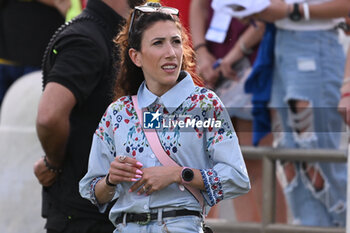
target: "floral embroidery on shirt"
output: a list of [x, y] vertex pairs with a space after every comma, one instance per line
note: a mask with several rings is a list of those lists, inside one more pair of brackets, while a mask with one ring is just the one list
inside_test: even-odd
[[[229, 117], [222, 103], [215, 93], [202, 87], [196, 87], [191, 83], [185, 83], [192, 77], [187, 77], [165, 95], [161, 97], [153, 96], [144, 84], [139, 88], [140, 105], [147, 107], [150, 112], [158, 109], [161, 114], [173, 118], [207, 120], [214, 118], [222, 122], [221, 126], [205, 127], [198, 125], [185, 128], [169, 127], [163, 131], [163, 127], [157, 131], [161, 144], [171, 157], [182, 166], [200, 169], [205, 188], [201, 193], [206, 201], [206, 205], [214, 205], [225, 198], [232, 198], [247, 192], [249, 188], [249, 178], [244, 170], [244, 163], [237, 139]], [[94, 147], [90, 156], [89, 165], [97, 164], [100, 166], [89, 166], [88, 172], [80, 182], [83, 188], [81, 192], [83, 198], [92, 199], [93, 188], [95, 184], [90, 183], [107, 172], [110, 167], [110, 162], [115, 159], [107, 152], [112, 148], [107, 146], [108, 136], [113, 139], [117, 155], [124, 154], [131, 157], [134, 152], [136, 159], [142, 163], [144, 168], [158, 166], [159, 162], [149, 146], [141, 144], [143, 142], [148, 143], [144, 136], [130, 97], [122, 97], [109, 106], [107, 114], [101, 122], [94, 137]], [[153, 206], [173, 206], [177, 208], [185, 208], [192, 205], [196, 211], [202, 209], [193, 198], [182, 198], [192, 196], [187, 192], [173, 192], [173, 188], [169, 186], [163, 189], [168, 195], [158, 195], [156, 199], [153, 194], [148, 196], [139, 196], [135, 193], [128, 193], [130, 182], [122, 182], [117, 188], [114, 198], [119, 197], [116, 204], [112, 207], [110, 214], [112, 220], [127, 208], [132, 212], [144, 212], [144, 205]], [[101, 205], [97, 203], [99, 210], [103, 211], [107, 208], [107, 204]], [[138, 202], [129, 202], [134, 194]], [[101, 156], [101, 153], [108, 154], [108, 156]], [[177, 188], [175, 183], [173, 187]]]
[[[165, 151], [170, 157], [171, 154], [175, 154], [178, 152], [178, 148], [182, 145], [179, 143], [180, 133], [180, 129], [177, 125], [176, 127], [172, 126], [169, 128], [163, 128], [161, 133], [159, 135], [160, 141]], [[169, 111], [162, 105], [158, 103], [154, 103], [148, 107], [148, 111], [153, 112], [157, 112], [158, 110], [161, 114], [162, 113], [160, 121], [162, 122], [164, 118], [169, 119], [173, 120], [171, 121], [176, 121], [178, 114], [175, 114], [170, 116]]]
[[228, 121], [225, 120], [223, 112], [224, 110], [221, 102], [215, 94], [215, 96], [211, 93], [209, 93], [208, 96], [209, 98], [212, 102], [213, 109], [212, 113], [212, 117], [216, 120], [221, 121], [221, 126], [219, 129], [211, 130], [209, 128], [209, 132], [211, 132], [210, 136], [208, 137], [207, 144], [207, 149], [215, 144], [220, 142], [226, 139], [232, 139], [234, 135], [234, 133], [231, 126]]
[[[222, 122], [222, 128], [214, 130], [211, 126], [207, 129], [194, 127], [194, 130], [198, 139], [202, 138], [206, 131], [213, 132], [212, 136], [207, 139], [207, 150], [209, 146], [222, 141], [226, 138], [232, 138], [233, 133], [228, 123], [225, 121], [223, 113], [223, 107], [217, 96], [213, 92], [201, 87], [196, 87], [194, 92], [180, 105], [171, 116], [165, 107], [159, 104], [153, 104], [147, 109], [154, 112], [158, 111], [162, 113], [162, 117], [172, 121], [176, 121], [180, 114], [182, 116], [190, 115], [182, 120], [187, 121], [193, 119], [197, 121], [205, 121], [209, 119]], [[167, 128], [163, 128], [162, 134], [160, 135], [163, 147], [167, 154], [176, 153], [181, 145], [179, 142], [180, 136], [180, 130], [179, 126], [175, 126], [171, 126]]]
[[[149, 146], [146, 140], [140, 124], [137, 118], [137, 115], [132, 102], [131, 97], [124, 96], [112, 103], [109, 107], [107, 111], [111, 112], [112, 114], [105, 113], [100, 122], [98, 129], [96, 130], [96, 134], [107, 144], [109, 149], [111, 153], [115, 156], [115, 147], [113, 143], [112, 137], [114, 137], [114, 134], [118, 134], [118, 130], [123, 125], [123, 130], [127, 129], [127, 136], [123, 145], [125, 149], [126, 154], [129, 154], [134, 157], [139, 153], [143, 152], [145, 147]], [[137, 121], [135, 124], [135, 119]]]
[[200, 169], [200, 170], [204, 183], [209, 199], [209, 206], [213, 206], [219, 202], [224, 199], [222, 185], [219, 177], [218, 176], [216, 171], [212, 169]]
[[104, 177], [97, 177], [93, 179], [90, 184], [90, 196], [92, 204], [96, 205], [97, 206], [99, 204], [96, 197], [95, 192], [95, 187], [99, 180], [100, 180]]
[[[131, 97], [124, 96], [114, 103], [116, 104], [112, 107], [118, 110], [119, 114], [116, 115], [116, 120], [119, 129], [119, 124], [123, 124], [126, 125], [127, 132], [127, 136], [123, 145], [125, 148], [125, 152], [130, 155], [134, 157], [139, 153], [139, 154], [143, 152], [145, 148], [149, 146], [145, 138], [145, 134], [142, 130], [139, 120], [137, 119], [137, 115], [133, 105]], [[122, 113], [124, 116], [123, 118]]]
[[224, 138], [227, 138], [232, 139], [233, 135], [233, 134], [232, 130], [228, 130], [224, 128], [225, 127], [225, 123], [224, 123], [224, 127], [215, 132], [213, 136], [209, 137], [208, 141], [207, 142], [207, 148], [208, 148], [216, 143], [220, 142], [224, 140]]
[[163, 132], [160, 135], [160, 139], [162, 143], [163, 148], [168, 155], [175, 154], [178, 152], [178, 148], [182, 146], [181, 145], [179, 142], [180, 136], [180, 129], [177, 125], [177, 127], [173, 127], [173, 128], [168, 130], [164, 129], [163, 128]]
[[[193, 119], [205, 121], [211, 119], [217, 121], [221, 121], [221, 128], [217, 129], [210, 127], [206, 130], [213, 133], [207, 140], [207, 149], [214, 144], [222, 141], [226, 138], [233, 138], [233, 132], [231, 127], [225, 119], [223, 112], [224, 111], [222, 103], [219, 99], [213, 92], [201, 87], [196, 87], [195, 92], [190, 96], [187, 99], [180, 107], [181, 115], [194, 115]], [[200, 129], [196, 127], [194, 129], [198, 138], [201, 138], [205, 132], [203, 128]], [[189, 99], [191, 102], [190, 107], [182, 107]]]
[[107, 146], [110, 152], [114, 157], [116, 156], [115, 147], [113, 139], [113, 132], [111, 129], [111, 116], [107, 114], [108, 109], [104, 114], [95, 133]]
[[139, 122], [138, 121], [135, 125], [130, 128], [129, 127], [129, 132], [127, 134], [127, 139], [125, 143], [123, 144], [127, 153], [133, 155], [131, 156], [135, 157], [137, 153], [141, 153], [144, 151], [144, 147], [147, 146], [148, 148], [148, 145], [145, 139], [145, 135], [142, 130]]

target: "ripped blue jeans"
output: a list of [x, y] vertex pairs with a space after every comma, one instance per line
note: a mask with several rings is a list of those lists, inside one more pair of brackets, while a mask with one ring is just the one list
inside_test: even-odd
[[[337, 149], [339, 146], [343, 121], [337, 111], [337, 107], [340, 97], [340, 89], [344, 70], [345, 56], [342, 48], [338, 41], [338, 36], [336, 30], [312, 31], [295, 31], [278, 29], [276, 36], [274, 73], [270, 106], [274, 111], [273, 122], [274, 146], [282, 148], [301, 148], [305, 149], [320, 148]], [[346, 199], [347, 167], [345, 163], [296, 162], [292, 164], [293, 174], [292, 178], [288, 179], [285, 191], [287, 201], [294, 218], [294, 222], [302, 225], [317, 226], [345, 226], [346, 212]], [[316, 179], [321, 180], [317, 186]]]

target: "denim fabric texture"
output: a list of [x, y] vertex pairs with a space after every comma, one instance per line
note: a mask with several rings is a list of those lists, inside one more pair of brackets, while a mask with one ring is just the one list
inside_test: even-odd
[[[338, 36], [336, 30], [312, 31], [294, 31], [278, 29], [276, 38], [274, 73], [270, 106], [278, 112], [281, 122], [282, 130], [274, 133], [281, 134], [275, 146], [283, 148], [320, 148], [337, 149], [339, 146], [343, 121], [337, 111], [337, 106], [340, 99], [340, 89], [343, 77], [345, 57], [342, 47], [338, 41]], [[317, 167], [324, 181], [323, 190], [315, 190], [311, 180], [307, 176], [301, 163], [295, 163], [296, 174], [292, 180], [285, 189], [287, 200], [296, 222], [303, 225], [328, 226], [345, 226], [346, 208], [346, 200], [347, 168], [345, 163], [316, 163], [312, 165]], [[288, 103], [291, 99], [308, 101], [313, 116], [308, 136], [302, 139], [293, 131], [290, 121], [291, 113]]]

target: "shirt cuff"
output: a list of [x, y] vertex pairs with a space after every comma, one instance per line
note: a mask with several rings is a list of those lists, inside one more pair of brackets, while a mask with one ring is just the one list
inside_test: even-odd
[[90, 199], [93, 204], [97, 206], [100, 206], [97, 200], [95, 193], [95, 187], [99, 180], [100, 180], [104, 177], [97, 177], [93, 179], [90, 186]]
[[209, 206], [213, 206], [219, 202], [224, 199], [222, 185], [219, 177], [218, 176], [216, 171], [212, 169], [200, 169], [200, 170], [203, 180], [208, 198], [210, 200], [207, 200]]

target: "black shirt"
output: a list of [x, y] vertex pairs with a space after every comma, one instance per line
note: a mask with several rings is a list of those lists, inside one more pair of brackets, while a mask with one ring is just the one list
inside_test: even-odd
[[59, 12], [57, 9], [35, 1], [6, 0], [5, 4], [0, 7], [0, 58], [12, 61], [21, 65], [40, 66], [42, 61], [42, 57], [46, 47], [51, 37], [60, 25], [64, 23], [65, 19]]
[[[116, 77], [116, 71], [114, 67], [115, 49], [112, 41], [124, 22], [124, 19], [100, 0], [89, 0], [86, 9], [75, 19], [58, 30], [48, 48], [43, 62], [44, 86], [49, 82], [55, 82], [61, 84], [70, 90], [77, 100], [77, 104], [73, 109], [70, 118], [70, 131], [62, 173], [56, 183], [44, 192], [48, 197], [43, 200], [45, 205], [54, 205], [67, 216], [78, 218], [107, 219], [107, 213], [101, 215], [95, 206], [79, 195], [79, 181], [86, 174], [91, 143], [94, 132], [105, 110], [112, 100], [113, 90]], [[48, 225], [50, 221], [50, 211], [48, 217]]]

